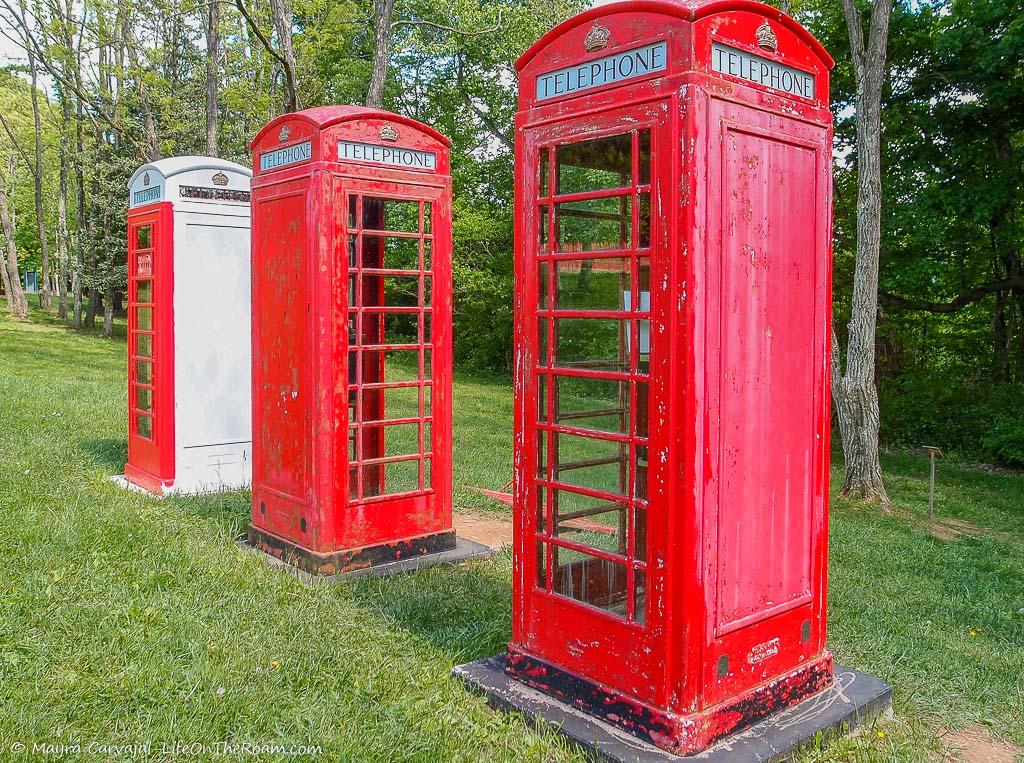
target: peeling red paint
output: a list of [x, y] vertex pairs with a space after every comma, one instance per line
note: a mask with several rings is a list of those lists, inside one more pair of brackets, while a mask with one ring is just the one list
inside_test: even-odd
[[[326, 573], [453, 548], [451, 451], [451, 187], [448, 140], [433, 129], [400, 115], [358, 107], [322, 107], [280, 117], [267, 124], [253, 142], [253, 344], [258, 370], [253, 379], [253, 534], [268, 551]], [[407, 301], [397, 303], [385, 288], [385, 278], [409, 286]], [[283, 148], [308, 146], [308, 151], [290, 152], [284, 164], [263, 161]], [[385, 373], [398, 355], [409, 358], [399, 374]], [[398, 336], [390, 326], [402, 320], [413, 328]], [[390, 259], [402, 249], [415, 251], [414, 259]], [[404, 408], [388, 401], [404, 399]]]
[[[523, 681], [671, 751], [691, 752], [822, 689], [831, 681], [831, 657], [826, 648], [832, 118], [827, 93], [832, 59], [801, 26], [772, 7], [746, 0], [663, 2], [645, 0], [590, 9], [541, 38], [520, 60], [520, 98], [516, 123], [515, 474], [513, 494], [517, 528], [514, 548], [513, 637], [509, 648], [509, 671]], [[558, 262], [650, 259], [650, 275], [638, 288], [639, 264], [620, 288], [630, 302], [582, 312], [559, 304]], [[593, 433], [563, 414], [557, 387], [560, 377], [628, 383], [631, 425]], [[665, 42], [667, 65], [660, 71], [549, 98], [537, 78]], [[711, 70], [712, 42], [802, 70], [815, 78], [814, 98], [783, 93]], [[609, 250], [607, 233], [591, 248], [559, 237], [571, 228], [566, 206], [616, 198], [650, 205], [649, 241], [636, 217], [621, 216], [618, 248]], [[584, 169], [611, 172], [607, 160], [630, 145], [632, 170], [618, 164], [621, 187], [560, 187], [559, 153], [602, 137], [628, 136]], [[618, 366], [608, 367], [604, 356], [558, 355], [565, 320], [619, 321]], [[625, 542], [617, 546], [570, 533], [589, 514], [567, 516], [553, 496], [582, 495], [603, 506], [621, 504]], [[595, 458], [568, 460], [558, 444], [570, 436], [621, 446], [621, 456], [607, 456], [630, 479], [583, 486], [574, 472], [595, 464]], [[608, 45], [588, 53], [586, 38], [598, 26], [608, 31]], [[642, 360], [633, 326], [649, 324], [650, 352]], [[764, 49], [758, 33], [767, 22], [778, 50]], [[649, 177], [641, 147], [649, 133], [652, 156]], [[590, 264], [587, 273], [609, 274], [613, 268]], [[620, 539], [617, 527], [593, 536]]]

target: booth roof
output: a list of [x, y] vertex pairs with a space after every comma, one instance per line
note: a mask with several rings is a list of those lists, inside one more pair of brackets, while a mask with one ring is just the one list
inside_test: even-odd
[[128, 184], [130, 188], [139, 176], [146, 171], [154, 171], [158, 173], [165, 179], [187, 171], [208, 169], [215, 170], [226, 170], [242, 174], [251, 178], [252, 172], [251, 168], [226, 160], [211, 157], [195, 156], [181, 156], [162, 159], [140, 166], [133, 174]]
[[709, 16], [732, 11], [751, 11], [775, 20], [796, 33], [817, 55], [830, 70], [834, 65], [834, 61], [822, 44], [805, 28], [793, 18], [778, 9], [755, 0], [627, 0], [596, 7], [578, 14], [552, 29], [535, 42], [516, 62], [517, 71], [521, 71], [550, 43], [575, 27], [603, 17], [626, 12], [633, 15], [646, 12], [675, 16], [690, 22]]
[[282, 122], [299, 119], [310, 123], [320, 130], [341, 122], [366, 118], [383, 119], [408, 126], [434, 137], [448, 148], [452, 144], [447, 137], [433, 128], [406, 116], [370, 107], [351, 105], [331, 105], [311, 108], [279, 116], [264, 126], [251, 142], [250, 147], [254, 149], [266, 134]]

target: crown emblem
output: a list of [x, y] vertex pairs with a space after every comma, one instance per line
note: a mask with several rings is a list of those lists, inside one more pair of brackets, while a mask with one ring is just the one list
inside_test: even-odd
[[284, 142], [288, 140], [290, 136], [291, 132], [288, 125], [284, 125], [281, 129], [278, 135], [279, 142]]
[[756, 30], [756, 36], [758, 44], [761, 48], [774, 52], [778, 50], [778, 39], [776, 34], [769, 23], [766, 21]]
[[147, 171], [144, 175], [143, 182], [143, 186], [148, 187], [149, 186], [151, 182], [149, 173]]
[[611, 36], [610, 30], [597, 22], [590, 30], [587, 35], [584, 42], [585, 49], [589, 52], [593, 52], [603, 49], [608, 46]]
[[389, 142], [393, 142], [397, 141], [399, 137], [398, 133], [392, 125], [386, 124], [380, 129], [379, 135], [381, 139]]
[[212, 181], [215, 186], [223, 187], [228, 185], [229, 179], [227, 175], [222, 172], [219, 172], [213, 176]]

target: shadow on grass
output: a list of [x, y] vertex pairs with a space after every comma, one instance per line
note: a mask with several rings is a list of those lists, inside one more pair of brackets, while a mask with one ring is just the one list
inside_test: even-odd
[[121, 474], [127, 459], [127, 444], [126, 440], [100, 439], [98, 440], [88, 440], [83, 443], [83, 450], [95, 463], [111, 474]]
[[220, 528], [223, 537], [236, 538], [247, 530], [251, 515], [251, 492], [248, 490], [219, 492], [201, 495], [191, 495], [173, 496], [166, 499], [169, 505], [205, 521], [211, 522]]
[[379, 614], [386, 622], [405, 629], [450, 655], [453, 664], [493, 655], [503, 651], [511, 636], [511, 558], [509, 552], [502, 551], [489, 558], [452, 565], [444, 565], [390, 578], [358, 580], [346, 586], [346, 593], [351, 600]]

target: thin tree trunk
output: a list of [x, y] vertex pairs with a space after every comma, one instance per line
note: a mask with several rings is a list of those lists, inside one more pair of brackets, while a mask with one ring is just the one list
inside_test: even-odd
[[392, 37], [392, 23], [394, 4], [394, 0], [374, 0], [374, 26], [376, 37], [374, 60], [366, 100], [366, 105], [372, 108], [383, 108], [383, 97], [389, 66]]
[[[41, 130], [41, 119], [38, 98], [37, 75], [33, 45], [25, 45], [30, 73], [31, 100], [34, 128], [34, 199], [40, 250], [41, 280], [39, 300], [40, 308], [47, 311], [51, 309], [51, 295], [49, 253], [43, 199], [43, 150]], [[25, 17], [25, 7], [22, 3], [22, 16]]]
[[284, 108], [286, 112], [296, 111], [299, 107], [296, 82], [296, 61], [293, 48], [292, 37], [292, 26], [290, 20], [290, 16], [285, 0], [270, 0], [275, 31], [278, 36], [281, 47], [281, 54], [285, 64], [285, 95]]
[[14, 228], [10, 214], [6, 184], [6, 180], [0, 183], [0, 223], [5, 243], [6, 254], [5, 265], [7, 276], [4, 283], [7, 294], [7, 300], [11, 315], [16, 320], [28, 320], [28, 305], [26, 296], [21, 284], [18, 266]]
[[70, 139], [69, 135], [70, 123], [70, 106], [66, 92], [60, 92], [61, 108], [60, 143], [59, 155], [60, 167], [58, 203], [58, 230], [57, 234], [58, 256], [58, 279], [57, 283], [58, 301], [58, 314], [60, 319], [67, 320], [68, 316], [69, 298], [68, 289], [71, 271], [68, 218], [68, 184], [70, 172]]
[[207, 154], [212, 157], [218, 157], [218, 103], [219, 81], [219, 17], [220, 13], [218, 0], [209, 0], [207, 12], [206, 90]]
[[873, 7], [869, 37], [865, 43], [861, 16], [852, 0], [841, 0], [850, 38], [857, 89], [856, 110], [858, 181], [857, 247], [852, 304], [845, 372], [840, 376], [834, 372], [833, 394], [844, 449], [845, 467], [844, 495], [889, 505], [890, 501], [883, 481], [879, 455], [880, 418], [876, 380], [876, 342], [882, 199], [881, 180], [881, 98], [885, 78], [889, 19], [894, 0], [878, 0]]

